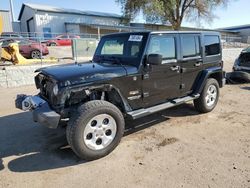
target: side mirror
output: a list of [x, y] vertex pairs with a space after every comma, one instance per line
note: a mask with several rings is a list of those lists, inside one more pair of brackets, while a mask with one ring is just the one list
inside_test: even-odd
[[160, 65], [162, 62], [162, 55], [158, 54], [149, 54], [147, 58], [147, 59], [146, 63], [152, 65]]

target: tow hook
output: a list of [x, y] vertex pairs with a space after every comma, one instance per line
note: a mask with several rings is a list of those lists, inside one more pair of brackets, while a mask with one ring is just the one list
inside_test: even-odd
[[15, 101], [15, 104], [16, 108], [20, 109], [24, 111], [33, 110], [45, 103], [46, 101], [37, 96], [28, 96], [23, 94], [19, 94], [18, 96], [17, 94], [17, 97]]

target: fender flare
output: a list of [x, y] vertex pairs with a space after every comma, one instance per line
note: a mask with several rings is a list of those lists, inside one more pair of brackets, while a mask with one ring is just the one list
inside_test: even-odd
[[216, 75], [218, 77], [217, 81], [218, 81], [220, 87], [223, 87], [223, 80], [225, 77], [225, 72], [220, 68], [222, 67], [212, 67], [214, 68], [209, 68], [202, 71], [200, 76], [198, 80], [197, 80], [195, 84], [196, 86], [193, 91], [195, 91], [192, 93], [196, 94], [199, 93], [199, 95], [202, 91], [205, 85], [207, 79], [212, 77], [213, 78], [215, 77], [212, 75]]

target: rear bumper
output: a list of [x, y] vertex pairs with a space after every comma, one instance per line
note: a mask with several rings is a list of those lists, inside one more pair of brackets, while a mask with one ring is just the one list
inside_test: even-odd
[[243, 71], [249, 73], [250, 73], [250, 67], [239, 66], [237, 65], [238, 66], [233, 66], [233, 71]]
[[59, 122], [61, 118], [60, 114], [57, 113], [50, 108], [48, 103], [38, 96], [34, 96], [18, 95], [15, 102], [16, 104], [16, 108], [26, 111], [28, 110], [32, 111], [34, 121], [39, 123], [46, 127], [56, 129], [58, 126]]

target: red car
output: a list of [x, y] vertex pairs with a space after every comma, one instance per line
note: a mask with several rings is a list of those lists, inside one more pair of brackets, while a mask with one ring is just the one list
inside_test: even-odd
[[20, 39], [6, 39], [2, 40], [2, 46], [3, 48], [8, 47], [8, 44], [12, 42], [17, 42], [19, 46], [19, 50], [20, 54], [26, 58], [39, 59], [41, 58], [41, 53], [40, 53], [41, 51], [43, 56], [50, 54], [49, 53], [49, 51], [46, 45], [45, 44], [41, 44], [38, 42], [31, 40], [23, 38], [18, 38]]
[[18, 41], [19, 46], [19, 50], [22, 55], [27, 58], [37, 59], [41, 58], [41, 53], [40, 53], [41, 51], [43, 56], [50, 54], [49, 53], [49, 51], [46, 45], [45, 44], [41, 44], [35, 41], [30, 40], [26, 39], [22, 39]]
[[80, 38], [80, 36], [74, 35], [60, 35], [58, 36], [54, 39], [52, 39], [46, 42], [48, 46], [67, 46], [71, 45], [71, 39], [78, 38]]

